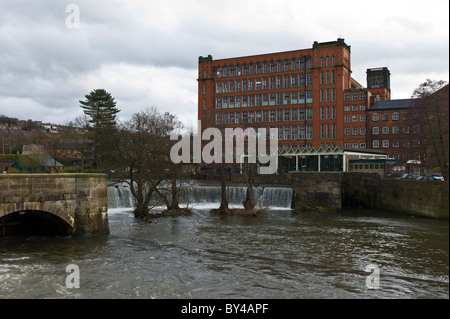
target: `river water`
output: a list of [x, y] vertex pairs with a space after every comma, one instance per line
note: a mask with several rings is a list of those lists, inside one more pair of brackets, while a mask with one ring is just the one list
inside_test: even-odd
[[[449, 234], [448, 221], [435, 220], [385, 212], [355, 209], [334, 213], [309, 214], [296, 212], [285, 207], [272, 207], [262, 217], [222, 216], [210, 213], [209, 209], [219, 205], [203, 202], [194, 206], [193, 215], [174, 218], [162, 218], [151, 224], [134, 220], [131, 207], [121, 207], [118, 198], [112, 198], [118, 207], [109, 209], [110, 236], [64, 237], [38, 237], [28, 236], [0, 238], [0, 298], [125, 298], [188, 299], [269, 298], [282, 299], [305, 298], [449, 298]], [[65, 269], [70, 263], [79, 267], [79, 289], [67, 287], [66, 281], [69, 274]], [[377, 273], [365, 270], [370, 265], [378, 265], [379, 280], [377, 287], [371, 286], [375, 281], [367, 281]]]

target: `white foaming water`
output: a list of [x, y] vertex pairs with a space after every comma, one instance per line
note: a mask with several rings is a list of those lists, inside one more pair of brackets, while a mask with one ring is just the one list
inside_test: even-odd
[[[180, 191], [181, 195], [180, 204], [181, 207], [186, 206], [199, 209], [212, 209], [220, 207], [221, 191], [221, 186], [195, 186], [185, 186]], [[290, 210], [292, 201], [293, 191], [291, 188], [281, 187], [257, 187], [252, 190], [254, 199], [256, 199], [258, 207], [271, 209], [284, 210]], [[108, 205], [109, 209], [122, 208], [133, 208], [135, 200], [129, 188], [122, 185], [108, 187]], [[231, 186], [227, 188], [227, 197], [230, 208], [242, 208], [242, 203], [245, 198], [247, 187], [243, 186]]]

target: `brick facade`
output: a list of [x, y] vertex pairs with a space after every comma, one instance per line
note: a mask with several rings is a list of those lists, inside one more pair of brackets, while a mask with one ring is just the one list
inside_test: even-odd
[[389, 74], [386, 68], [368, 70], [368, 79], [373, 87], [369, 89], [365, 88], [351, 77], [351, 47], [345, 43], [343, 38], [336, 41], [319, 43], [315, 41], [311, 48], [293, 51], [214, 60], [211, 56], [199, 57], [198, 92], [198, 119], [202, 121], [202, 129], [213, 126], [240, 127], [249, 127], [278, 128], [279, 147], [336, 146], [362, 148], [368, 147], [366, 139], [366, 113], [373, 95], [377, 94], [377, 99], [390, 99]]

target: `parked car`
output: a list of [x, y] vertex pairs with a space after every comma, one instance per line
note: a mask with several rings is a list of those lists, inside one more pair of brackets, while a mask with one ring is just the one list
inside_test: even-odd
[[444, 178], [441, 173], [429, 173], [431, 174], [427, 174], [425, 178], [427, 180], [439, 180], [444, 181]]
[[417, 180], [423, 178], [420, 175], [416, 174], [406, 174], [400, 178], [403, 179], [410, 179]]

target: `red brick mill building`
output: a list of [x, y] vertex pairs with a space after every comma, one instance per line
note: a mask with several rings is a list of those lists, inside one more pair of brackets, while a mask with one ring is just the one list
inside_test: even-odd
[[390, 100], [390, 72], [386, 67], [367, 70], [367, 86], [365, 87], [352, 78], [351, 57], [351, 47], [340, 38], [335, 41], [327, 42], [314, 42], [311, 48], [282, 52], [214, 60], [212, 56], [199, 57], [198, 90], [198, 117], [203, 128], [219, 126], [234, 127], [244, 127], [278, 128], [278, 135], [280, 151], [299, 150], [305, 148], [317, 150], [340, 148], [350, 148], [364, 152], [368, 151], [366, 122], [368, 109], [374, 101]]

